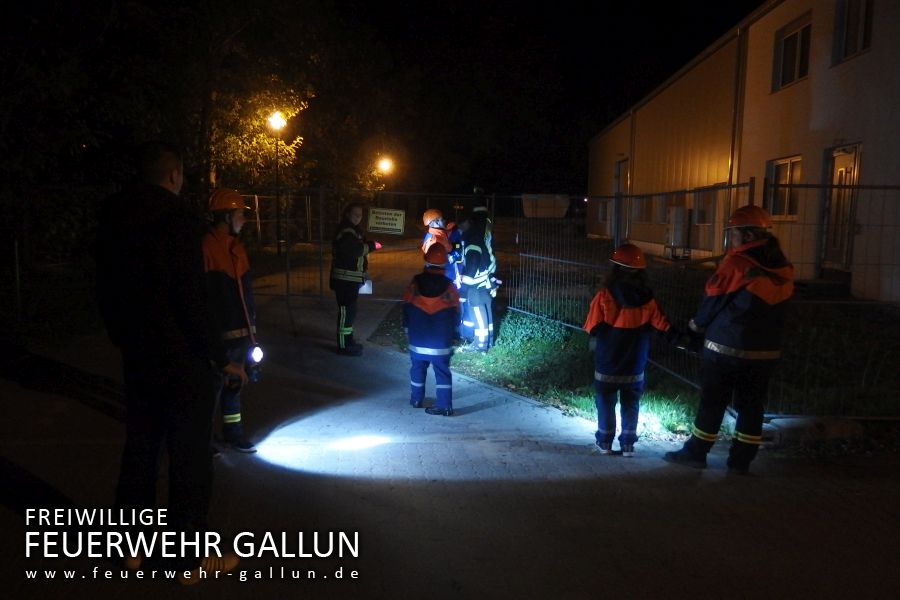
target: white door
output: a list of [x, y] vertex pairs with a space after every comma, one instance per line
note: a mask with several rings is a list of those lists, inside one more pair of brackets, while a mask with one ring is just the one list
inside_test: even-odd
[[823, 267], [831, 269], [850, 270], [852, 247], [852, 238], [854, 231], [854, 206], [856, 194], [854, 189], [840, 186], [855, 186], [857, 181], [859, 147], [854, 145], [835, 149], [832, 154], [832, 162], [831, 188], [828, 194], [825, 225]]

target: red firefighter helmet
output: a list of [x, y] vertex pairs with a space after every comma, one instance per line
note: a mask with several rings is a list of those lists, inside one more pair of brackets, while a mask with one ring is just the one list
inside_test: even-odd
[[208, 208], [209, 212], [241, 210], [251, 210], [246, 205], [242, 196], [237, 190], [226, 188], [219, 188], [214, 190], [209, 199], [209, 203]]
[[633, 269], [642, 269], [646, 268], [646, 259], [641, 249], [635, 245], [627, 243], [616, 248], [613, 252], [610, 261], [616, 264]]
[[435, 220], [443, 218], [442, 211], [435, 209], [427, 209], [423, 214], [423, 223], [427, 228]]
[[771, 227], [771, 219], [768, 213], [761, 207], [754, 205], [746, 205], [736, 209], [729, 218], [726, 225], [725, 229], [734, 228], [750, 227], [754, 228], [767, 229]]
[[442, 267], [446, 265], [448, 261], [448, 256], [447, 252], [441, 244], [432, 244], [425, 254], [425, 261], [426, 265]]

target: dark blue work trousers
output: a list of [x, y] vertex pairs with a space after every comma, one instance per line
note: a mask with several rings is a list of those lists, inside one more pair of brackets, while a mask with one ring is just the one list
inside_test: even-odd
[[620, 444], [631, 445], [635, 443], [637, 439], [636, 433], [643, 387], [643, 381], [623, 384], [595, 381], [595, 400], [598, 416], [598, 428], [595, 437], [598, 444], [611, 444], [614, 438], [617, 427], [617, 423], [615, 410], [617, 402], [620, 404], [621, 428], [619, 439]]
[[423, 401], [425, 396], [425, 387], [428, 367], [430, 363], [434, 369], [436, 384], [436, 406], [442, 408], [452, 408], [452, 377], [450, 369], [450, 355], [427, 355], [410, 352], [411, 365], [410, 370], [410, 403], [417, 403]]

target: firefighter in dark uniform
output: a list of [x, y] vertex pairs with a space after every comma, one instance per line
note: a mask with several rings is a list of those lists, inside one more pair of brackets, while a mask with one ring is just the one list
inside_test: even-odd
[[[251, 346], [256, 344], [255, 309], [253, 298], [249, 259], [245, 249], [238, 236], [246, 220], [244, 211], [249, 210], [238, 190], [220, 188], [211, 193], [208, 208], [212, 226], [202, 240], [208, 294], [213, 322], [225, 348], [229, 361], [244, 366]], [[217, 399], [223, 418], [222, 431], [224, 442], [240, 452], [251, 453], [256, 452], [255, 446], [244, 437], [241, 412], [241, 382], [232, 377], [221, 377], [217, 390]]]
[[452, 400], [452, 379], [450, 369], [450, 361], [452, 354], [452, 345], [459, 319], [459, 296], [453, 282], [445, 276], [445, 266], [448, 259], [446, 250], [439, 244], [433, 244], [425, 255], [425, 267], [424, 272], [415, 276], [403, 296], [403, 324], [408, 336], [408, 347], [411, 361], [410, 376], [410, 403], [415, 409], [423, 406], [428, 365], [433, 366], [436, 383], [436, 404], [426, 409], [427, 414], [449, 416], [453, 415]]
[[487, 256], [488, 270], [490, 278], [495, 284], [492, 288], [495, 292], [492, 297], [496, 296], [496, 288], [499, 283], [495, 278], [497, 266], [493, 245], [493, 222], [490, 218], [483, 188], [476, 186], [473, 191], [473, 207], [471, 217], [472, 224], [474, 228], [482, 231], [484, 240], [483, 248]]
[[487, 352], [493, 343], [492, 294], [496, 290], [490, 274], [491, 260], [485, 241], [485, 233], [477, 221], [470, 218], [459, 224], [462, 234], [463, 256], [463, 269], [461, 279], [460, 295], [463, 309], [460, 331], [461, 336], [468, 344], [463, 350]]
[[583, 328], [591, 337], [591, 345], [595, 347], [595, 400], [598, 416], [598, 430], [594, 435], [601, 454], [611, 454], [613, 441], [617, 427], [615, 409], [618, 399], [621, 416], [620, 448], [624, 457], [633, 457], [645, 371], [649, 355], [650, 335], [654, 330], [666, 334], [670, 341], [677, 339], [677, 335], [658, 305], [646, 280], [646, 260], [641, 249], [632, 244], [625, 244], [615, 249], [610, 259], [613, 265], [604, 286], [593, 298]]
[[364, 347], [353, 339], [353, 326], [356, 314], [359, 289], [365, 281], [368, 263], [367, 256], [371, 252], [382, 247], [380, 243], [366, 240], [360, 225], [363, 217], [363, 204], [353, 203], [345, 207], [333, 241], [332, 252], [332, 263], [330, 275], [330, 287], [335, 293], [338, 308], [337, 329], [337, 351], [341, 354], [353, 356], [361, 356]]
[[695, 334], [704, 336], [701, 389], [701, 400], [690, 438], [679, 451], [665, 453], [666, 461], [705, 469], [707, 455], [716, 440], [728, 404], [733, 401], [738, 414], [734, 435], [727, 463], [729, 470], [741, 474], [747, 474], [762, 440], [762, 426], [769, 378], [780, 357], [787, 301], [793, 294], [793, 267], [782, 252], [778, 240], [767, 231], [771, 226], [770, 216], [761, 207], [749, 205], [734, 210], [726, 225], [728, 249], [724, 258], [706, 285], [704, 298], [696, 315], [688, 324]]

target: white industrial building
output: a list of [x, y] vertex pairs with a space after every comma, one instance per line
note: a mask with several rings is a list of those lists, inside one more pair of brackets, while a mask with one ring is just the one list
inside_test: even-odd
[[857, 297], [894, 302], [900, 301], [900, 2], [889, 0], [773, 0], [762, 6], [594, 138], [590, 150], [587, 234], [631, 240], [652, 254], [673, 259], [712, 256], [722, 253], [722, 225], [733, 207], [750, 202], [764, 206], [774, 217], [774, 231], [797, 270], [798, 279], [836, 278], [846, 280]]

